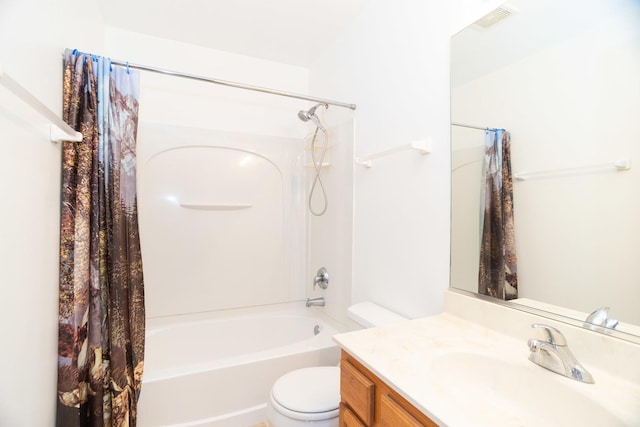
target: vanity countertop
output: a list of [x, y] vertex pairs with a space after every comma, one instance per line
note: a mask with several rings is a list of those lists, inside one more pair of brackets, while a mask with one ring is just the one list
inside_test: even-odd
[[[433, 420], [444, 426], [556, 426], [577, 425], [640, 426], [640, 383], [613, 376], [602, 370], [583, 363], [595, 378], [596, 384], [586, 384], [561, 376], [528, 361], [529, 351], [526, 340], [521, 340], [448, 313], [434, 316], [402, 322], [392, 325], [336, 335], [333, 339], [345, 350]], [[580, 354], [574, 354], [580, 362]]]

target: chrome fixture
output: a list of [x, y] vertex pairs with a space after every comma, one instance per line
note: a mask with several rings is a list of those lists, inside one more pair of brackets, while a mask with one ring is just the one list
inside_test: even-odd
[[314, 335], [318, 335], [322, 330], [322, 326], [318, 324], [314, 326]]
[[559, 330], [544, 324], [532, 324], [531, 326], [537, 330], [542, 337], [541, 339], [529, 339], [528, 344], [530, 351], [529, 360], [546, 369], [581, 382], [588, 383], [594, 383], [593, 377], [575, 358], [569, 349], [565, 338]]
[[314, 279], [314, 283], [313, 287], [319, 286], [322, 290], [327, 289], [329, 282], [329, 277], [328, 272], [325, 267], [320, 267], [322, 268], [318, 269], [317, 273]]
[[111, 59], [112, 64], [134, 69], [162, 74], [170, 76], [184, 78], [209, 83], [230, 87], [287, 97], [316, 102], [318, 102], [322, 105], [332, 105], [347, 108], [352, 110], [356, 110], [355, 104], [341, 102], [300, 94], [240, 83], [202, 76], [164, 69], [143, 65], [130, 63], [126, 61]]
[[318, 117], [315, 113], [318, 107], [322, 106], [326, 109], [328, 108], [328, 104], [324, 103], [319, 103], [308, 110], [302, 110], [298, 112], [298, 118], [304, 122], [311, 120], [318, 128], [324, 132], [326, 132], [326, 128], [322, 125]]
[[603, 328], [615, 329], [619, 322], [619, 321], [608, 316], [609, 307], [601, 307], [590, 314], [586, 319], [584, 326], [591, 329], [601, 331], [602, 327]]
[[323, 297], [318, 297], [320, 298], [315, 298], [311, 299], [307, 298], [306, 303], [306, 307], [317, 306], [324, 307], [325, 305], [325, 301]]

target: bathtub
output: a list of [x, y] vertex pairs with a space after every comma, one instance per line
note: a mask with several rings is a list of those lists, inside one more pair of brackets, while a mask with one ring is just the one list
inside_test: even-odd
[[339, 360], [339, 349], [330, 337], [344, 329], [341, 325], [323, 317], [321, 309], [304, 307], [303, 301], [256, 308], [147, 320], [144, 375], [141, 394], [138, 404], [138, 425], [142, 427], [171, 426], [244, 427], [255, 425], [266, 420], [266, 405], [272, 383], [281, 375], [294, 369], [311, 366], [336, 365]]

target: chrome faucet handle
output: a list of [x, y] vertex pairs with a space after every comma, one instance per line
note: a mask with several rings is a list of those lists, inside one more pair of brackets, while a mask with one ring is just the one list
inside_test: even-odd
[[540, 341], [546, 342], [555, 346], [567, 346], [567, 342], [563, 334], [557, 329], [547, 325], [543, 324], [532, 324], [531, 327], [541, 332], [537, 335], [541, 336]]
[[617, 319], [609, 318], [608, 312], [610, 308], [605, 306], [597, 309], [588, 316], [585, 321], [585, 326], [586, 326], [592, 329], [596, 329], [592, 326], [599, 326], [614, 329], [619, 323]]
[[329, 275], [327, 270], [323, 267], [319, 268], [321, 269], [318, 269], [317, 273], [314, 279], [314, 283], [313, 287], [319, 286], [322, 289], [327, 289], [329, 282]]

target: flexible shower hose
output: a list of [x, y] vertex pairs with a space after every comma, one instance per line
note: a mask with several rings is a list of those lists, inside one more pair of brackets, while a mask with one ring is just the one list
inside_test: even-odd
[[[312, 160], [315, 171], [315, 176], [311, 188], [308, 201], [309, 211], [316, 216], [322, 216], [327, 211], [328, 205], [328, 198], [320, 174], [324, 159], [328, 146], [328, 135], [326, 130], [321, 131], [324, 135], [324, 143], [319, 163], [316, 158], [316, 144], [320, 127], [317, 125], [312, 138], [311, 149]], [[316, 185], [319, 185], [322, 192], [323, 200], [323, 209], [319, 212], [315, 211], [312, 205], [313, 194], [315, 193]]]

